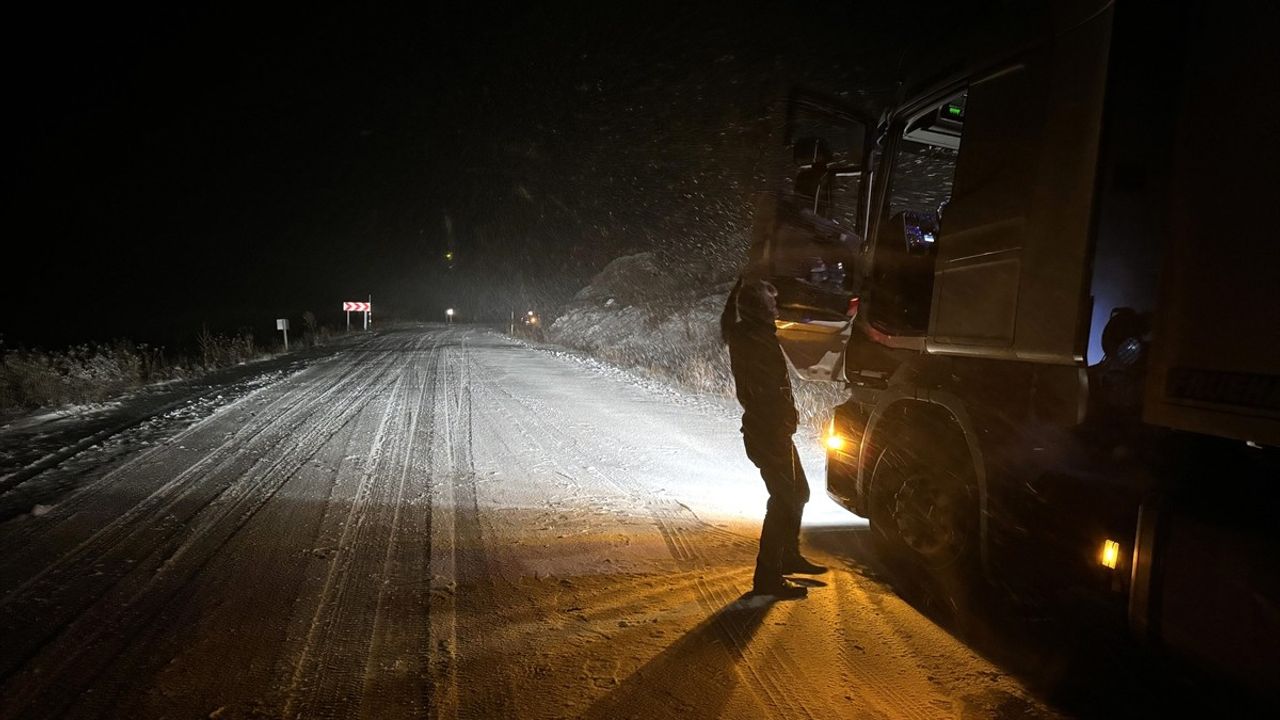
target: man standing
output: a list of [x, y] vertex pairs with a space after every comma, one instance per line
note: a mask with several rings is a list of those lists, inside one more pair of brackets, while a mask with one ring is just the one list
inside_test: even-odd
[[741, 429], [748, 458], [759, 468], [769, 493], [769, 498], [760, 538], [759, 551], [753, 582], [753, 594], [789, 599], [805, 597], [807, 588], [787, 580], [784, 575], [792, 573], [820, 574], [827, 568], [808, 562], [799, 552], [799, 533], [803, 508], [809, 497], [808, 484], [791, 437], [796, 430], [797, 416], [786, 363], [777, 339], [774, 321], [777, 317], [776, 290], [770, 283], [760, 280], [740, 279], [730, 294], [721, 319], [722, 338], [728, 345], [737, 398], [744, 409]]

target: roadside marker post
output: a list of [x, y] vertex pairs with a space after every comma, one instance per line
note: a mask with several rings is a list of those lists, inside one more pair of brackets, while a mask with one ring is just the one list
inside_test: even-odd
[[277, 329], [283, 332], [284, 342], [284, 348], [285, 352], [288, 352], [289, 346], [288, 336], [289, 324], [289, 319], [281, 318], [276, 320]]
[[367, 331], [372, 310], [371, 302], [353, 302], [347, 301], [343, 303], [343, 309], [346, 314], [347, 326], [347, 330], [349, 333], [351, 328], [350, 319], [350, 312], [361, 312], [364, 316], [364, 329]]

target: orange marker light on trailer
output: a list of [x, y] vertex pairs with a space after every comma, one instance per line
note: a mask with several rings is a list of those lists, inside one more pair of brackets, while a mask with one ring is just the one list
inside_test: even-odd
[[1100, 559], [1101, 564], [1106, 568], [1114, 570], [1117, 566], [1120, 550], [1120, 546], [1118, 542], [1109, 539], [1104, 541]]

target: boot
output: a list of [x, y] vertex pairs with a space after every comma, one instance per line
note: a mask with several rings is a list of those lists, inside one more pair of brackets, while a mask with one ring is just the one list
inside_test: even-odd
[[829, 568], [811, 562], [798, 553], [784, 559], [783, 564], [783, 574], [801, 574], [816, 575], [826, 573]]
[[780, 576], [776, 578], [764, 579], [756, 578], [751, 594], [755, 596], [767, 596], [779, 600], [799, 599], [807, 597], [807, 588], [792, 582]]

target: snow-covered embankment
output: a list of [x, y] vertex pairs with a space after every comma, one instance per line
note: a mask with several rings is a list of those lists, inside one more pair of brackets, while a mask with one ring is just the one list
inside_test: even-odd
[[[707, 265], [664, 268], [656, 254], [646, 252], [619, 257], [607, 265], [587, 286], [581, 289], [548, 328], [548, 340], [580, 350], [622, 367], [639, 368], [699, 392], [730, 395], [733, 388], [727, 352], [719, 337], [719, 317], [735, 280], [733, 272]], [[793, 374], [792, 380], [803, 427], [816, 431], [830, 416], [831, 408], [845, 399], [848, 393], [834, 384], [804, 381]]]

